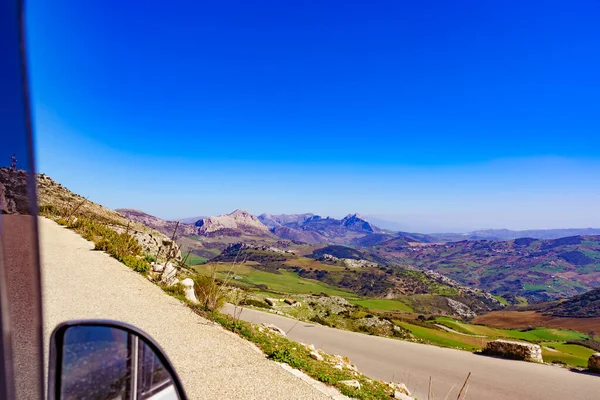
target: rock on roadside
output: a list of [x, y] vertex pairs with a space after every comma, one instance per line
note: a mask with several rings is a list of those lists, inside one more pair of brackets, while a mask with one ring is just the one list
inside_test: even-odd
[[541, 346], [535, 344], [503, 340], [495, 340], [488, 343], [483, 351], [484, 354], [500, 356], [501, 357], [543, 363], [542, 354]]
[[600, 353], [594, 353], [589, 357], [588, 362], [588, 369], [595, 372], [599, 372], [600, 374]]
[[190, 278], [186, 278], [180, 283], [183, 285], [186, 299], [194, 303], [198, 303], [198, 301], [195, 294], [194, 287], [194, 281]]

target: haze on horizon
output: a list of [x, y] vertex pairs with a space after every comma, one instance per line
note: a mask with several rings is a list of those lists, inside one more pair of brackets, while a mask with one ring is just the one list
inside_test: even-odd
[[48, 3], [32, 0], [27, 3], [27, 34], [39, 169], [72, 190], [110, 208], [135, 208], [166, 219], [228, 213], [238, 208], [255, 213], [306, 213], [337, 217], [357, 212], [374, 221], [392, 221], [399, 229], [417, 232], [461, 232], [487, 228], [530, 229], [600, 227], [600, 53], [596, 51], [600, 35], [596, 27], [600, 4], [552, 2], [463, 3], [406, 4], [390, 1], [373, 6], [362, 2], [275, 3], [197, 2], [182, 10], [156, 2]]

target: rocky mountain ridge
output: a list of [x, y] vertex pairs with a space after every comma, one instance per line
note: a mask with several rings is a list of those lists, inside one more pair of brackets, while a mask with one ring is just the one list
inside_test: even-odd
[[239, 236], [243, 234], [248, 235], [270, 237], [274, 236], [264, 224], [255, 216], [249, 212], [238, 209], [229, 214], [223, 214], [218, 216], [205, 218], [198, 221], [194, 224], [198, 229], [198, 234], [209, 236], [221, 235], [230, 236]]

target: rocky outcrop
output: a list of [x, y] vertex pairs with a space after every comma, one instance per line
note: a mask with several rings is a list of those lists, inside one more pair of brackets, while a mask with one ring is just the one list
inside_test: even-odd
[[140, 230], [129, 227], [129, 228], [118, 225], [110, 227], [119, 233], [127, 233], [136, 239], [142, 248], [142, 251], [146, 254], [156, 257], [158, 254], [158, 258], [163, 260], [170, 259], [181, 259], [181, 252], [179, 246], [174, 241], [172, 244], [170, 238], [156, 231], [152, 231], [149, 229]]
[[596, 372], [600, 373], [600, 353], [594, 353], [589, 357], [588, 362], [588, 369], [594, 372]]
[[448, 305], [453, 311], [454, 315], [458, 315], [462, 318], [474, 318], [476, 315], [467, 305], [461, 302], [454, 300], [450, 298], [446, 298]]
[[488, 342], [483, 352], [485, 354], [503, 357], [506, 358], [536, 362], [543, 362], [542, 355], [542, 351], [540, 346], [535, 344], [521, 342], [502, 340], [493, 340], [495, 341]]
[[[38, 198], [41, 214], [54, 219], [71, 217], [75, 218], [84, 217], [104, 225], [119, 233], [128, 233], [136, 239], [142, 248], [143, 252], [151, 256], [164, 260], [168, 258], [177, 259], [182, 255], [176, 243], [171, 244], [170, 238], [156, 230], [136, 221], [132, 220], [117, 212], [74, 193], [44, 174], [38, 174], [37, 179]], [[170, 256], [166, 255], [170, 251]]]
[[343, 265], [347, 267], [353, 268], [370, 267], [374, 268], [378, 266], [377, 263], [366, 260], [361, 259], [339, 258], [329, 254], [324, 254], [318, 259], [321, 261], [327, 261], [336, 263], [340, 262]]
[[28, 193], [28, 176], [26, 171], [22, 170], [12, 170], [8, 168], [0, 168], [0, 214], [30, 214], [30, 207]]
[[195, 224], [198, 229], [198, 234], [208, 236], [222, 235], [227, 236], [236, 236], [245, 235], [271, 237], [273, 236], [267, 227], [255, 216], [245, 211], [237, 210], [232, 213], [218, 216], [205, 218], [198, 221]]
[[490, 293], [482, 290], [472, 288], [462, 284], [450, 278], [435, 271], [429, 270], [422, 271], [430, 278], [438, 282], [449, 286], [458, 289], [461, 293], [473, 296], [477, 298], [493, 309], [498, 309], [506, 307]]

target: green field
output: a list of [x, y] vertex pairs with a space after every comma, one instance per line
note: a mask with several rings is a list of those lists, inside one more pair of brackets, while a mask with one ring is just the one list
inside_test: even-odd
[[186, 264], [191, 266], [194, 265], [198, 265], [206, 263], [209, 259], [196, 255], [197, 254], [192, 254], [190, 253], [186, 260]]
[[588, 358], [594, 351], [583, 346], [564, 343], [568, 340], [587, 338], [587, 335], [574, 331], [540, 327], [524, 332], [512, 329], [498, 329], [480, 325], [474, 325], [455, 320], [448, 317], [437, 317], [434, 322], [452, 329], [457, 332], [448, 332], [413, 324], [406, 321], [395, 321], [396, 324], [407, 329], [415, 336], [425, 342], [445, 347], [453, 347], [471, 351], [482, 349], [488, 341], [500, 338], [511, 340], [534, 342], [542, 345], [542, 355], [545, 362], [557, 362], [576, 367], [586, 367]]
[[545, 362], [553, 362], [558, 361], [570, 365], [580, 367], [587, 367], [588, 358], [595, 353], [595, 351], [579, 345], [551, 342], [542, 344], [542, 356]]
[[402, 302], [397, 300], [379, 299], [366, 299], [364, 300], [352, 300], [351, 303], [373, 310], [388, 311], [413, 312], [413, 309], [409, 306]]
[[408, 330], [416, 337], [427, 343], [433, 344], [444, 347], [449, 347], [458, 348], [471, 351], [479, 350], [487, 343], [488, 339], [464, 335], [459, 334], [412, 324], [405, 321], [394, 321], [395, 324]]
[[[274, 273], [258, 270], [246, 264], [238, 264], [232, 267], [231, 264], [217, 264], [216, 266], [217, 276], [222, 279], [226, 277], [230, 270], [236, 277], [235, 281], [245, 283], [252, 286], [257, 285], [265, 285], [271, 290], [280, 292], [300, 294], [323, 293], [345, 297], [356, 297], [354, 294], [334, 288], [323, 283], [299, 277], [296, 273], [289, 271], [279, 271], [279, 273]], [[194, 268], [198, 273], [206, 275], [210, 274], [211, 269], [215, 264], [205, 264]]]
[[579, 332], [552, 328], [536, 327], [535, 329], [523, 332], [515, 329], [498, 329], [480, 325], [474, 325], [455, 320], [447, 317], [437, 317], [435, 322], [462, 333], [473, 335], [483, 335], [492, 338], [504, 338], [529, 341], [530, 342], [559, 341], [563, 341], [588, 338], [587, 336]]

